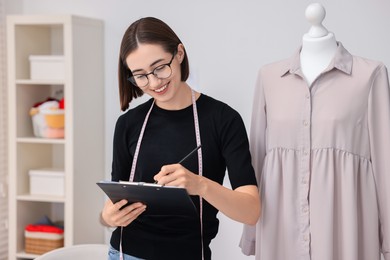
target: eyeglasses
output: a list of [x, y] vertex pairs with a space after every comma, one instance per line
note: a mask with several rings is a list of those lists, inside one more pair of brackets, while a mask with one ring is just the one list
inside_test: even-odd
[[174, 53], [169, 63], [164, 64], [157, 66], [159, 67], [154, 68], [152, 72], [145, 74], [136, 74], [128, 77], [128, 80], [133, 84], [141, 89], [147, 87], [149, 83], [149, 80], [148, 75], [153, 74], [156, 78], [160, 79], [164, 79], [170, 77], [172, 73], [171, 64], [175, 55], [175, 53]]

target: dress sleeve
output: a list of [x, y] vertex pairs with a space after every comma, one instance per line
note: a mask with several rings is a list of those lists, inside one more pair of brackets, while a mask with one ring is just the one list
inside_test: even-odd
[[[266, 106], [264, 92], [261, 79], [261, 71], [260, 69], [255, 87], [253, 102], [252, 107], [252, 112], [250, 134], [250, 148], [252, 159], [252, 161], [256, 176], [260, 193], [261, 195], [261, 183], [260, 183], [263, 166], [263, 162], [265, 157], [266, 151], [266, 131], [267, 127], [266, 122]], [[256, 235], [257, 233], [256, 226], [244, 225], [243, 231], [241, 239], [240, 244], [242, 251], [245, 255], [254, 255], [256, 246]], [[261, 215], [259, 220], [261, 222]]]
[[371, 161], [376, 185], [378, 201], [380, 226], [379, 228], [380, 234], [381, 248], [383, 255], [386, 260], [390, 260], [390, 162], [390, 96], [388, 76], [386, 67], [382, 64], [375, 72], [373, 79], [369, 97], [368, 110], [369, 130]]

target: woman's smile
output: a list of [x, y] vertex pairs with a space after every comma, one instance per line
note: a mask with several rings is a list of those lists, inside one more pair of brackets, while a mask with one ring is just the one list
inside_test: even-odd
[[151, 90], [159, 94], [163, 94], [167, 91], [165, 90], [168, 90], [168, 84], [170, 83], [168, 83], [166, 84], [161, 87], [157, 89]]

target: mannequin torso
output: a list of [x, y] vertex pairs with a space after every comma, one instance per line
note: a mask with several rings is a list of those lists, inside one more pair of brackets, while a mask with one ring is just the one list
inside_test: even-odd
[[330, 32], [321, 24], [325, 16], [325, 9], [319, 4], [310, 4], [306, 10], [306, 17], [312, 25], [308, 33], [303, 36], [302, 43], [302, 48], [300, 54], [301, 70], [309, 85], [311, 85], [318, 75], [326, 69], [333, 58], [337, 48], [337, 43], [334, 34]]

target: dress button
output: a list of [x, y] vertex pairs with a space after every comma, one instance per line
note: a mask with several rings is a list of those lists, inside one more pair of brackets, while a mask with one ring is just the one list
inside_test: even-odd
[[305, 98], [306, 97], [308, 100], [310, 98], [310, 94], [306, 94]]
[[303, 122], [304, 126], [308, 126], [308, 122], [306, 120], [304, 121]]
[[305, 205], [302, 209], [303, 212], [306, 213], [308, 212], [308, 207], [306, 206]]
[[303, 240], [307, 242], [309, 239], [309, 235], [308, 234], [304, 234], [303, 239]]
[[308, 183], [307, 178], [303, 177], [302, 180], [302, 184], [307, 184]]

